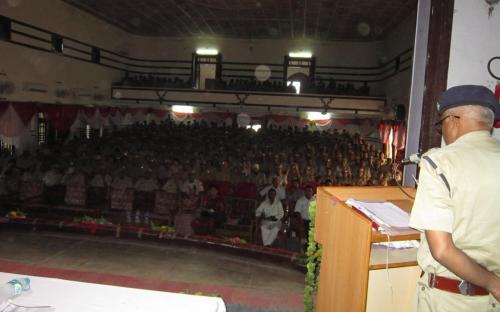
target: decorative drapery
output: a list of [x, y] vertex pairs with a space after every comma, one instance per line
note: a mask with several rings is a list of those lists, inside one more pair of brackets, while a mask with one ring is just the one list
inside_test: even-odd
[[[169, 109], [136, 107], [121, 107], [51, 104], [11, 102], [0, 102], [0, 140], [11, 145], [15, 145], [18, 150], [22, 150], [31, 144], [35, 144], [36, 138], [31, 131], [31, 122], [39, 113], [43, 113], [50, 127], [61, 133], [71, 133], [75, 135], [81, 129], [88, 125], [95, 130], [103, 127], [119, 127], [133, 124], [137, 122], [158, 122], [170, 118], [175, 122], [199, 121], [203, 120], [210, 123], [231, 125], [236, 118], [236, 114], [231, 112], [211, 112], [187, 114], [173, 112]], [[330, 129], [346, 130], [350, 132], [358, 132], [365, 136], [376, 130], [377, 119], [330, 119], [312, 122], [297, 116], [272, 114], [253, 118], [264, 126], [264, 121], [267, 120], [267, 125], [281, 128], [296, 127], [301, 129], [306, 125], [312, 126], [312, 129], [323, 131]]]
[[392, 127], [392, 122], [388, 121], [380, 121], [379, 126], [379, 136], [381, 143], [386, 144], [388, 143], [390, 134]]
[[0, 116], [0, 140], [5, 143], [9, 145], [14, 146], [19, 149], [22, 149], [33, 144], [35, 140], [33, 136], [31, 135], [29, 126], [27, 126], [19, 116], [15, 110], [12, 105], [7, 105], [4, 110], [2, 106], [2, 112]]

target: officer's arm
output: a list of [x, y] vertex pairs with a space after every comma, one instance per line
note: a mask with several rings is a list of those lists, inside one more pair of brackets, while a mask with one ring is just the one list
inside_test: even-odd
[[452, 239], [452, 235], [447, 232], [426, 230], [425, 233], [428, 244], [432, 255], [435, 260], [462, 279], [484, 288], [491, 292], [495, 296], [497, 300], [500, 300], [500, 277], [482, 267], [479, 264], [469, 257], [461, 250], [456, 247]]

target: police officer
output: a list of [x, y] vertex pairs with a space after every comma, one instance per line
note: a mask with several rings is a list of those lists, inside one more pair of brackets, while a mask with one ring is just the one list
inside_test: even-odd
[[421, 242], [417, 258], [423, 272], [418, 285], [418, 311], [500, 311], [500, 142], [491, 136], [494, 119], [500, 119], [500, 105], [490, 90], [483, 86], [463, 85], [451, 88], [442, 94], [438, 104], [440, 119], [436, 124], [447, 145], [443, 148], [432, 150], [424, 155], [421, 165], [418, 189], [410, 219], [410, 226], [422, 231]]

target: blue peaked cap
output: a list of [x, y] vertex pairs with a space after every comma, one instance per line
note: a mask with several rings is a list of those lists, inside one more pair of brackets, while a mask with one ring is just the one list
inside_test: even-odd
[[441, 96], [438, 102], [437, 107], [439, 114], [441, 114], [448, 109], [465, 105], [478, 105], [489, 108], [494, 112], [496, 121], [500, 119], [500, 104], [491, 90], [484, 86], [476, 85], [459, 85], [451, 88], [445, 91]]

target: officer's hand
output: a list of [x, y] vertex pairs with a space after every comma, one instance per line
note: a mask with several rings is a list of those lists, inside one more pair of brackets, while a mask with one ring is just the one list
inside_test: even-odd
[[493, 285], [494, 286], [490, 288], [490, 291], [493, 296], [496, 300], [500, 302], [500, 277], [498, 276], [497, 275], [494, 281]]

